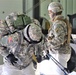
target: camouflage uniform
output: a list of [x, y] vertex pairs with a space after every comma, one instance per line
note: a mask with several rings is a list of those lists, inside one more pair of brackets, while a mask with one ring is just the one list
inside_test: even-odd
[[[64, 17], [60, 15], [55, 17], [52, 25], [50, 31], [49, 29], [48, 38], [48, 45], [47, 43], [49, 50], [50, 54], [59, 62], [60, 62], [60, 64], [66, 68], [67, 68], [67, 62], [69, 61], [71, 53], [71, 50], [70, 43], [67, 43], [67, 37], [68, 39], [67, 32], [67, 26], [65, 22], [61, 20], [56, 20], [59, 19], [64, 19]], [[58, 68], [60, 67], [57, 68], [56, 66], [57, 66], [56, 64], [55, 68], [58, 69], [60, 70], [58, 70], [58, 74], [59, 73], [63, 75], [65, 74]]]
[[[42, 40], [42, 35], [41, 30], [37, 24], [36, 27], [34, 23], [32, 23], [28, 25], [23, 29], [18, 31], [13, 32], [15, 33], [7, 34], [9, 33], [5, 31], [4, 28], [3, 29], [4, 31], [1, 31], [0, 36], [1, 36], [0, 39], [0, 46], [1, 44], [0, 48], [0, 52], [1, 54], [4, 58], [4, 63], [3, 72], [5, 72], [1, 74], [4, 75], [14, 75], [12, 74], [17, 75], [17, 74], [20, 75], [27, 75], [25, 74], [30, 75], [34, 75], [34, 70], [33, 72], [32, 67], [31, 65], [29, 69], [29, 65], [31, 64], [32, 60], [32, 56], [35, 52], [39, 54], [43, 54], [41, 52], [42, 49], [40, 41], [41, 42]], [[11, 62], [7, 57], [7, 56], [12, 53], [14, 55], [17, 60], [15, 62]], [[32, 36], [29, 37], [32, 39], [32, 43], [31, 41], [28, 37], [28, 34]], [[2, 35], [3, 33], [7, 33], [3, 35]], [[28, 33], [27, 35], [27, 31], [29, 31]], [[39, 35], [37, 34], [38, 32], [39, 34]], [[36, 41], [33, 41], [34, 40]]]
[[[64, 17], [60, 15], [61, 16], [56, 16], [54, 20], [55, 20], [53, 23], [50, 29], [49, 30], [48, 36], [48, 40], [50, 44], [50, 49], [54, 49], [53, 50], [53, 51], [55, 53], [67, 54], [70, 54], [71, 53], [71, 49], [69, 44], [67, 42], [67, 26], [65, 22], [60, 20], [56, 20], [56, 19], [61, 18], [59, 19], [64, 19]], [[52, 50], [51, 50], [51, 51], [52, 51]]]
[[[44, 49], [49, 50], [49, 53], [60, 63], [63, 67], [67, 68], [67, 63], [70, 58], [71, 53], [71, 49], [70, 44], [67, 43], [67, 26], [65, 22], [61, 20], [56, 20], [59, 19], [64, 19], [64, 17], [60, 15], [59, 15], [55, 17], [52, 25], [50, 29], [49, 30], [47, 40], [48, 41], [44, 44], [46, 44], [46, 48]], [[51, 75], [64, 75], [64, 73], [52, 59], [50, 58], [49, 60], [45, 60], [41, 62], [39, 66], [40, 66], [39, 69], [39, 70], [38, 74], [42, 73], [40, 74]], [[45, 65], [48, 64], [47, 67], [47, 69]], [[44, 71], [43, 69], [44, 67]]]
[[[67, 43], [68, 37], [68, 29], [67, 31], [68, 27], [66, 26], [68, 26], [66, 22], [65, 24], [64, 20], [63, 22], [64, 18], [62, 15], [63, 8], [61, 4], [58, 2], [51, 2], [48, 7], [49, 16], [52, 23], [52, 24], [49, 30], [47, 40], [47, 44], [49, 52], [63, 67], [67, 68], [67, 63], [70, 58], [71, 52], [71, 50], [70, 43]], [[46, 73], [45, 71], [40, 73], [47, 75], [49, 75], [47, 74], [52, 75], [64, 75], [64, 71], [63, 73], [62, 69], [60, 69], [58, 65], [51, 59], [53, 58], [50, 58], [48, 62], [47, 60], [48, 64], [48, 69], [46, 69], [46, 66], [45, 69], [46, 70], [48, 71]], [[41, 64], [46, 64], [46, 61], [45, 61]], [[44, 68], [42, 65], [41, 68]], [[52, 69], [50, 68], [53, 67]]]

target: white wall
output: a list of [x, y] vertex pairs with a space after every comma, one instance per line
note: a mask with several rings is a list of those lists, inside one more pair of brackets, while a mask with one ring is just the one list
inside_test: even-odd
[[25, 6], [26, 14], [32, 18], [33, 18], [33, 0], [26, 0]]
[[22, 13], [22, 9], [23, 11], [22, 6], [22, 0], [0, 0], [0, 19], [4, 19], [6, 16], [12, 12], [17, 12]]
[[48, 9], [47, 8], [49, 4], [52, 0], [40, 0], [40, 16], [43, 17], [44, 17], [49, 20]]

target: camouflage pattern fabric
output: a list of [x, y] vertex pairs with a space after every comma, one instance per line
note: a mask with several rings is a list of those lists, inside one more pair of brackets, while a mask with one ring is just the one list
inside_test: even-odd
[[[37, 44], [33, 46], [32, 46], [25, 40], [23, 40], [22, 45], [21, 43], [20, 49], [21, 50], [17, 51], [16, 50], [18, 43], [18, 33], [14, 33], [16, 34], [13, 34], [6, 36], [3, 37], [0, 42], [2, 45], [6, 47], [6, 50], [3, 46], [3, 49], [0, 48], [0, 52], [2, 56], [6, 57], [9, 53], [13, 53], [18, 60], [16, 64], [13, 65], [19, 69], [23, 69], [27, 67], [32, 61], [32, 56], [35, 52], [35, 55], [42, 55], [41, 50], [42, 50], [41, 43]], [[10, 63], [12, 66], [11, 62], [7, 61], [7, 60], [4, 61], [7, 63]], [[7, 48], [8, 48], [8, 49], [7, 50]]]
[[[15, 62], [13, 66], [17, 67], [16, 68], [21, 70], [22, 69], [26, 68], [32, 61], [32, 55], [34, 54], [39, 55], [37, 54], [42, 55], [42, 51], [40, 50], [43, 50], [42, 42], [41, 42], [37, 44], [31, 45], [33, 44], [29, 44], [29, 42], [26, 42], [28, 41], [24, 39], [23, 30], [20, 30], [16, 32], [12, 33], [9, 34], [8, 30], [9, 29], [5, 30], [6, 27], [2, 24], [0, 24], [1, 27], [3, 27], [1, 31], [0, 29], [0, 53], [4, 58], [5, 59], [4, 62], [5, 63], [12, 65], [13, 64], [9, 61], [8, 61], [6, 57], [8, 57], [6, 56], [10, 54], [10, 53], [14, 54], [14, 55], [18, 60], [16, 64]], [[18, 41], [20, 40], [19, 37], [20, 36], [19, 33], [22, 35], [21, 38], [21, 43], [19, 49], [18, 51]], [[7, 33], [5, 34], [3, 36], [3, 33]], [[37, 38], [38, 40], [38, 37]], [[40, 40], [40, 37], [39, 38]]]
[[64, 17], [60, 15], [58, 17], [57, 15], [54, 19], [54, 21], [51, 28], [50, 29], [48, 35], [48, 43], [47, 43], [49, 47], [51, 50], [52, 51], [54, 52], [52, 53], [58, 53], [56, 52], [66, 54], [68, 53], [69, 55], [71, 53], [71, 49], [69, 43], [68, 45], [66, 41], [67, 39], [67, 26], [65, 22], [60, 20], [56, 20], [57, 18], [64, 19]]

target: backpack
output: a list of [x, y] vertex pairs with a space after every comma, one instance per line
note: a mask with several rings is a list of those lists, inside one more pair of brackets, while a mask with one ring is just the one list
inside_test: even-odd
[[30, 17], [26, 16], [28, 15], [22, 14], [21, 15], [17, 15], [17, 20], [14, 21], [13, 24], [16, 29], [23, 29], [27, 24], [31, 23], [31, 21]]
[[65, 18], [64, 21], [66, 23], [68, 32], [67, 35], [68, 35], [67, 42], [68, 43], [70, 43], [71, 34], [72, 30], [72, 26], [70, 22], [68, 22], [70, 21]]

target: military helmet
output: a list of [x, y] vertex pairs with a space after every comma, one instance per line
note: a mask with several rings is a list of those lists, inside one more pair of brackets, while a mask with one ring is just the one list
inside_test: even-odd
[[41, 41], [42, 37], [42, 32], [40, 26], [38, 26], [38, 25], [34, 23], [31, 23], [29, 24], [25, 27], [23, 32], [24, 34], [25, 39], [29, 42], [33, 43], [37, 43]]
[[51, 2], [48, 7], [48, 10], [50, 10], [55, 13], [63, 11], [63, 9], [62, 5], [58, 2]]

